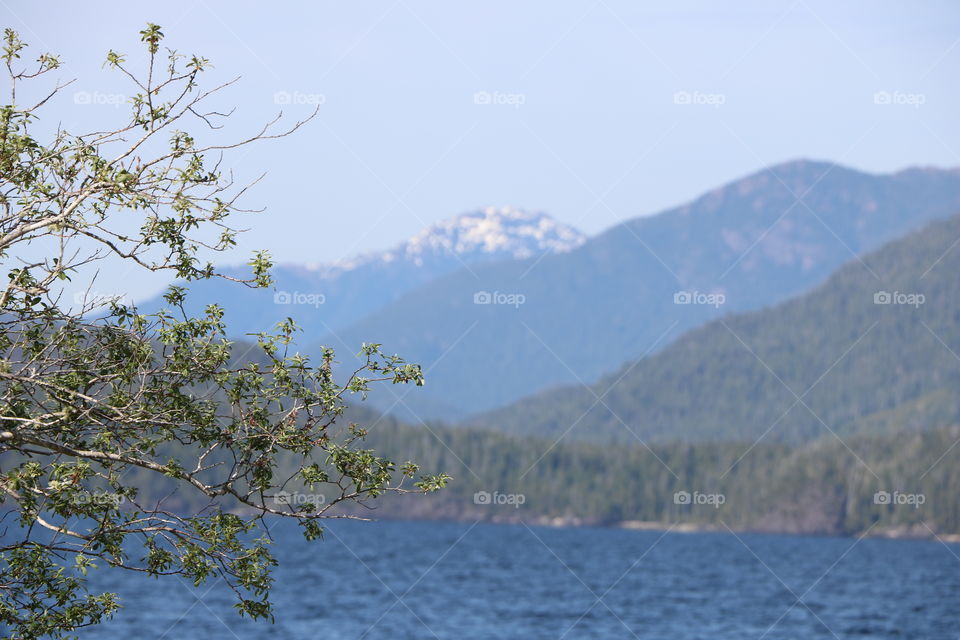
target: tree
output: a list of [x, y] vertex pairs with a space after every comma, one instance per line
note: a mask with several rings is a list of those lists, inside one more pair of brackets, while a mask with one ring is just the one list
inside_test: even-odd
[[[421, 368], [370, 344], [362, 346], [360, 366], [339, 385], [333, 371], [334, 352], [325, 349], [317, 366], [293, 351], [294, 321], [279, 322], [276, 332], [258, 334], [251, 354], [226, 339], [223, 310], [211, 303], [200, 318], [185, 313], [186, 286], [170, 286], [165, 296], [167, 309], [147, 316], [120, 299], [86, 298], [74, 306], [64, 303], [63, 282], [87, 278], [96, 265], [120, 262], [151, 271], [167, 271], [184, 282], [222, 276], [200, 256], [233, 247], [236, 231], [230, 224], [245, 188], [223, 174], [224, 157], [233, 149], [296, 132], [307, 120], [276, 132], [282, 113], [253, 136], [234, 142], [197, 142], [202, 135], [218, 138], [225, 114], [204, 107], [211, 96], [235, 80], [204, 90], [199, 82], [210, 66], [208, 59], [161, 50], [161, 27], [150, 24], [139, 34], [146, 49], [143, 73], [136, 74], [124, 55], [110, 50], [105, 63], [133, 84], [129, 121], [115, 129], [76, 135], [59, 128], [42, 142], [34, 132], [41, 111], [66, 85], [55, 85], [26, 107], [19, 102], [26, 91], [60, 66], [58, 58], [44, 53], [33, 63], [20, 63], [26, 46], [12, 29], [5, 30], [2, 56], [10, 79], [10, 100], [0, 111], [0, 256], [9, 281], [0, 292], [0, 487], [0, 620], [18, 639], [54, 636], [107, 619], [119, 608], [118, 595], [87, 590], [87, 570], [100, 566], [139, 572], [152, 576], [180, 575], [197, 584], [219, 577], [237, 592], [240, 615], [270, 617], [271, 556], [265, 530], [268, 518], [296, 519], [308, 541], [322, 537], [322, 519], [356, 516], [342, 508], [391, 492], [430, 492], [445, 485], [446, 475], [422, 475], [412, 462], [399, 466], [362, 446], [365, 429], [338, 424], [347, 394], [365, 395], [374, 381], [423, 384]], [[207, 505], [197, 513], [180, 513], [163, 499], [138, 497], [145, 479], [175, 491], [194, 491]], [[237, 286], [269, 287], [270, 256], [261, 251], [251, 259], [252, 275]], [[329, 500], [285, 500], [289, 488], [322, 489]]]

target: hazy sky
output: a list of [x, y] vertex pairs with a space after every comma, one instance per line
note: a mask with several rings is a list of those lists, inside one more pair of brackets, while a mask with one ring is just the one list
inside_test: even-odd
[[[960, 166], [960, 137], [956, 118], [960, 105], [960, 4], [953, 2], [628, 2], [421, 2], [413, 0], [350, 2], [45, 2], [1, 0], [2, 24], [16, 28], [27, 42], [63, 55], [62, 79], [77, 78], [64, 99], [51, 104], [45, 115], [70, 127], [113, 122], [122, 114], [109, 97], [133, 91], [115, 73], [101, 67], [106, 50], [140, 51], [138, 31], [147, 20], [163, 25], [167, 47], [204, 54], [217, 66], [211, 80], [243, 76], [214, 106], [237, 109], [224, 135], [248, 133], [281, 110], [295, 118], [311, 111], [310, 102], [322, 102], [318, 118], [294, 137], [262, 144], [230, 161], [240, 177], [252, 178], [267, 168], [268, 176], [249, 194], [247, 205], [268, 207], [266, 213], [250, 220], [240, 251], [221, 260], [238, 263], [253, 248], [267, 248], [284, 262], [319, 262], [392, 245], [434, 221], [481, 206], [508, 204], [543, 210], [592, 234], [627, 218], [653, 213], [763, 166], [799, 157], [834, 161], [879, 173], [914, 165]], [[124, 287], [142, 295], [158, 282], [124, 277]], [[92, 105], [75, 104], [75, 93], [86, 91]], [[278, 106], [278, 93], [293, 104]]]

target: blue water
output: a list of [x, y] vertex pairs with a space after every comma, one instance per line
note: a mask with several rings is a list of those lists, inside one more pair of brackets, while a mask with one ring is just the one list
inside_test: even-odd
[[463, 639], [484, 638], [555, 639], [608, 638], [678, 639], [960, 638], [960, 545], [944, 545], [939, 542], [756, 535], [659, 533], [595, 528], [556, 529], [513, 525], [407, 522], [338, 522], [329, 527], [325, 540], [306, 544], [294, 529], [275, 527], [276, 552], [280, 560], [274, 592], [276, 623], [241, 619], [232, 608], [231, 594], [219, 586], [195, 589], [175, 578], [155, 580], [127, 573], [99, 577], [99, 585], [120, 591], [126, 608], [112, 621], [80, 638], [178, 639], [182, 638]]

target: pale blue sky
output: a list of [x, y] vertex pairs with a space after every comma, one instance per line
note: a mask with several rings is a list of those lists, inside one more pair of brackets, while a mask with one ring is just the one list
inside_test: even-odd
[[[163, 25], [168, 46], [212, 58], [218, 77], [244, 76], [216, 105], [237, 107], [229, 133], [250, 131], [277, 112], [274, 93], [323, 97], [318, 119], [292, 138], [263, 144], [232, 163], [242, 177], [270, 170], [246, 201], [251, 207], [267, 206], [266, 214], [251, 220], [239, 252], [221, 260], [238, 263], [253, 248], [267, 248], [283, 262], [319, 262], [392, 245], [434, 221], [480, 206], [510, 204], [547, 212], [590, 233], [677, 204], [764, 165], [800, 157], [835, 161], [869, 171], [890, 171], [913, 165], [960, 166], [960, 137], [956, 117], [960, 103], [960, 5], [955, 2], [639, 2], [421, 2], [417, 1], [265, 3], [202, 1], [180, 2], [2, 2], [3, 25], [16, 27], [27, 42], [61, 54], [67, 64], [59, 77], [79, 79], [69, 90], [111, 94], [128, 90], [113, 73], [100, 67], [107, 49], [138, 51], [138, 31], [147, 20]], [[47, 116], [73, 126], [110, 121], [119, 114], [111, 105], [78, 106], [68, 99], [52, 104]], [[141, 296], [157, 286], [158, 281], [124, 276], [123, 287]], [[876, 92], [901, 96], [892, 100], [922, 104], [875, 104]], [[694, 101], [714, 104], [676, 104], [674, 94], [687, 91]], [[308, 104], [282, 107], [292, 116], [308, 113]], [[487, 92], [497, 104], [476, 104], [476, 92]]]

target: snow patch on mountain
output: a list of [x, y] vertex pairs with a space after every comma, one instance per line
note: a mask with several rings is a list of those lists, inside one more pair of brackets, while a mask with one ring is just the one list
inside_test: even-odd
[[546, 253], [561, 253], [573, 250], [585, 242], [587, 236], [571, 226], [559, 222], [542, 212], [531, 212], [507, 206], [486, 208], [466, 213], [435, 223], [389, 251], [368, 253], [334, 263], [307, 265], [308, 269], [330, 277], [365, 266], [387, 265], [399, 262], [406, 262], [418, 266], [456, 256], [465, 263], [498, 259], [522, 259]]

